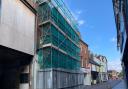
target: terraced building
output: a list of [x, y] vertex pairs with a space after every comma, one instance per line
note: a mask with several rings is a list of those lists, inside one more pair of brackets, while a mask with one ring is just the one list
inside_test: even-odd
[[62, 89], [60, 88], [67, 89], [79, 89], [80, 87], [83, 83], [82, 79], [82, 75], [79, 70], [80, 70], [80, 48], [79, 44], [80, 40], [80, 35], [78, 30], [78, 26], [76, 21], [69, 10], [68, 10], [66, 6], [62, 0], [38, 0], [38, 16], [39, 14], [38, 21], [38, 34], [39, 38], [38, 53], [38, 60], [40, 72], [39, 70], [38, 75], [39, 79], [41, 76], [43, 79], [42, 81], [38, 81], [37, 85], [39, 89]]

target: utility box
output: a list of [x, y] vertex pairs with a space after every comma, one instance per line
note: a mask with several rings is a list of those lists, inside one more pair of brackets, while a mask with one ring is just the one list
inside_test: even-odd
[[19, 51], [27, 54], [34, 55], [35, 39], [35, 31], [36, 23], [35, 25], [36, 20], [36, 16], [32, 9], [31, 5], [29, 9], [29, 5], [25, 4], [26, 0], [0, 0], [0, 45], [3, 46]]

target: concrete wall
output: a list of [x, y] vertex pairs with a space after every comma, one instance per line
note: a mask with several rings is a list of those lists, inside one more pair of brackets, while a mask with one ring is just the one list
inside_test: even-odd
[[[29, 65], [25, 66], [24, 65], [24, 70], [21, 71], [22, 76], [24, 74], [28, 74], [30, 76], [29, 74], [30, 70], [29, 66], [30, 67]], [[20, 83], [19, 89], [30, 89], [29, 86], [29, 82], [27, 83]]]
[[26, 6], [19, 0], [2, 0], [1, 13], [0, 18], [1, 16], [0, 23], [0, 45], [8, 47], [31, 55], [34, 55], [34, 39], [35, 41], [34, 37], [35, 33], [34, 35], [35, 29], [35, 14]]

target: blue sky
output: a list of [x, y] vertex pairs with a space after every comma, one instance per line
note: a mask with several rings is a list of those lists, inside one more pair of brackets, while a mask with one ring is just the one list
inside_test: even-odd
[[109, 62], [109, 69], [114, 69], [121, 70], [120, 61], [120, 54], [117, 50], [116, 41], [116, 30], [114, 16], [112, 2], [112, 0], [64, 0], [64, 1], [68, 7], [72, 12], [74, 16], [77, 20], [79, 24], [79, 29], [81, 33], [82, 39], [89, 45], [89, 49], [94, 53], [98, 54], [102, 54], [102, 55], [106, 56]]

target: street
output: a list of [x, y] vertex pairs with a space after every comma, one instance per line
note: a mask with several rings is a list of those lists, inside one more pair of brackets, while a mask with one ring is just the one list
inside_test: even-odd
[[99, 0], [101, 1], [93, 0], [30, 0], [0, 0], [0, 85], [1, 83], [0, 89], [126, 89], [128, 86], [128, 36], [128, 0]]
[[84, 88], [82, 89], [125, 89], [124, 81], [122, 80], [109, 80], [109, 81], [104, 83], [90, 86], [84, 86]]

